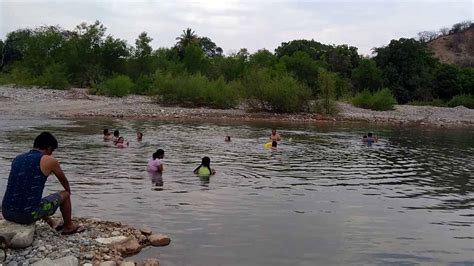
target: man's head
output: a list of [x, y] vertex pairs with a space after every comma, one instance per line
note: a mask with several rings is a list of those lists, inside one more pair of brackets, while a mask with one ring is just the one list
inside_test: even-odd
[[114, 132], [114, 136], [117, 137], [119, 137], [120, 134], [118, 130], [115, 130]]
[[103, 136], [107, 136], [111, 133], [109, 133], [109, 129], [104, 129], [103, 134], [105, 135]]
[[47, 155], [51, 155], [52, 154], [54, 150], [58, 148], [58, 142], [57, 140], [51, 133], [47, 132], [43, 132], [40, 134], [35, 138], [33, 148], [41, 151], [45, 154]]
[[276, 129], [272, 129], [272, 135], [276, 135]]
[[372, 137], [374, 135], [372, 133], [368, 133], [368, 137]]

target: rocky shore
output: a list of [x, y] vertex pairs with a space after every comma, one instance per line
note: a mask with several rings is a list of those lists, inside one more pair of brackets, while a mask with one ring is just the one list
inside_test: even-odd
[[133, 95], [121, 98], [117, 98], [93, 95], [89, 95], [86, 89], [54, 90], [18, 88], [10, 86], [0, 86], [0, 113], [8, 115], [29, 115], [33, 116], [43, 115], [51, 117], [117, 117], [141, 119], [172, 120], [205, 120], [228, 121], [250, 121], [303, 122], [365, 121], [374, 124], [410, 125], [421, 126], [452, 127], [474, 127], [474, 110], [463, 107], [450, 108], [422, 106], [397, 105], [393, 111], [375, 111], [358, 108], [346, 103], [337, 103], [340, 111], [338, 115], [330, 117], [317, 114], [286, 114], [260, 113], [247, 112], [243, 106], [236, 109], [185, 108], [164, 106], [157, 103], [155, 97]]
[[[150, 266], [159, 265], [157, 258], [152, 258], [139, 262], [130, 261], [125, 258], [140, 252], [146, 246], [167, 246], [170, 242], [170, 238], [161, 234], [155, 234], [148, 228], [137, 229], [117, 222], [103, 221], [96, 219], [77, 218], [75, 222], [82, 224], [86, 230], [80, 233], [65, 236], [41, 222], [37, 222], [36, 225], [22, 226], [5, 221], [0, 219], [0, 238], [6, 239], [7, 244], [6, 255], [0, 254], [0, 265], [31, 265], [38, 266], [61, 265], [98, 265], [102, 266], [125, 265], [143, 265]], [[26, 247], [25, 243], [29, 243]]]

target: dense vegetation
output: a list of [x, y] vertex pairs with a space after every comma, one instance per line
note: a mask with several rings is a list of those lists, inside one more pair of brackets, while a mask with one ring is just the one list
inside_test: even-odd
[[[326, 45], [313, 40], [295, 40], [283, 43], [273, 52], [263, 49], [251, 54], [244, 48], [227, 56], [210, 38], [196, 35], [194, 31], [188, 28], [177, 37], [175, 47], [154, 49], [150, 45], [152, 39], [146, 32], [140, 33], [132, 47], [125, 41], [106, 34], [106, 28], [98, 21], [90, 25], [83, 23], [71, 31], [55, 26], [46, 26], [33, 29], [21, 29], [8, 33], [5, 40], [0, 40], [0, 83], [4, 83], [60, 89], [72, 86], [88, 87], [94, 93], [120, 97], [129, 94], [157, 95], [160, 102], [167, 104], [177, 104], [189, 106], [207, 106], [217, 108], [231, 108], [243, 101], [252, 109], [279, 112], [317, 111], [328, 113], [335, 112], [334, 99], [354, 97], [355, 105], [380, 110], [392, 108], [393, 104], [441, 102], [450, 106], [472, 103], [474, 92], [474, 68], [462, 68], [441, 63], [433, 57], [424, 39], [406, 39], [392, 40], [387, 46], [376, 48], [372, 57], [363, 57], [358, 54], [357, 48], [345, 45]], [[453, 26], [452, 32], [472, 28], [473, 24], [469, 22]]]

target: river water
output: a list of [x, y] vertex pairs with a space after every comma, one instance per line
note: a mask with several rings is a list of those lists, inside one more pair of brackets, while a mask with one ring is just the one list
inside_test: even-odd
[[[321, 125], [194, 123], [98, 119], [72, 120], [8, 117], [0, 117], [0, 198], [4, 191], [11, 161], [16, 155], [29, 149], [36, 134], [45, 130], [53, 132], [58, 138], [60, 147], [55, 153], [70, 181], [73, 192], [73, 208], [76, 215], [121, 221], [136, 226], [149, 225], [154, 231], [168, 234], [172, 239], [170, 246], [144, 249], [135, 259], [157, 257], [162, 265], [277, 265], [404, 264], [474, 264], [474, 131], [470, 129], [431, 129], [384, 127], [350, 124]], [[163, 182], [153, 182], [145, 171], [148, 158], [158, 147], [165, 150]], [[101, 133], [104, 127], [118, 130], [131, 141], [129, 148], [120, 149], [102, 141]], [[206, 180], [194, 176], [192, 172], [203, 156], [209, 156], [217, 174]], [[263, 148], [272, 127], [277, 127], [284, 139], [276, 150]], [[361, 143], [361, 136], [369, 130], [380, 136], [380, 141], [370, 147]], [[53, 177], [48, 180], [47, 191], [60, 190], [60, 184]], [[145, 134], [141, 144], [135, 141], [135, 133], [138, 129]], [[226, 135], [232, 135], [232, 143], [223, 142]]]

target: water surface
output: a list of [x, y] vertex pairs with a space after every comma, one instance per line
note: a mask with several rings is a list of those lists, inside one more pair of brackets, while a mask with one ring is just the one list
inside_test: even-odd
[[[60, 146], [55, 155], [61, 162], [73, 190], [74, 214], [120, 221], [138, 226], [148, 225], [155, 231], [171, 235], [172, 243], [167, 247], [145, 249], [136, 258], [157, 257], [162, 265], [249, 265], [406, 264], [474, 264], [474, 131], [469, 129], [374, 128], [367, 125], [306, 125], [183, 123], [131, 120], [61, 120], [57, 119], [0, 117], [0, 198], [3, 194], [11, 161], [16, 155], [29, 149], [35, 136], [44, 129], [53, 132], [59, 140]], [[162, 180], [151, 179], [146, 172], [146, 162], [157, 147], [165, 150], [165, 170]], [[118, 130], [131, 141], [130, 148], [120, 149], [102, 141], [101, 130], [106, 127]], [[207, 179], [200, 179], [191, 173], [198, 166], [202, 156], [210, 156], [217, 175]], [[263, 148], [272, 126], [277, 126], [284, 139], [277, 150]], [[360, 142], [361, 136], [369, 130], [380, 136], [381, 140], [370, 148]], [[53, 176], [46, 185], [49, 192], [61, 189]], [[137, 129], [144, 133], [143, 143], [134, 142]], [[226, 135], [232, 135], [232, 143], [223, 142]]]

